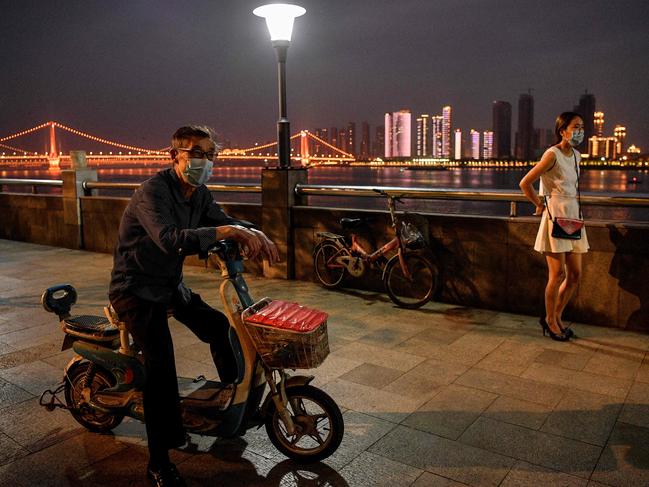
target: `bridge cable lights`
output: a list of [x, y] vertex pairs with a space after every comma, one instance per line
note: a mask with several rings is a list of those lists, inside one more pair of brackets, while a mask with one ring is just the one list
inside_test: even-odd
[[286, 102], [286, 75], [285, 70], [287, 51], [290, 44], [294, 21], [295, 18], [304, 15], [306, 11], [303, 7], [289, 4], [267, 4], [253, 10], [254, 15], [265, 18], [273, 46], [276, 50], [278, 65], [279, 111], [279, 119], [277, 123], [279, 163], [279, 168], [290, 168], [290, 124], [287, 117]]

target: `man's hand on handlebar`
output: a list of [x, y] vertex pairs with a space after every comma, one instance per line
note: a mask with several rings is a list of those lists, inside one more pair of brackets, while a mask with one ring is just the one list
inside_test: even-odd
[[237, 241], [240, 245], [243, 255], [250, 259], [254, 259], [261, 253], [262, 256], [267, 258], [271, 265], [280, 260], [278, 251], [274, 243], [261, 231], [254, 229], [249, 229], [239, 225], [224, 225], [216, 228], [216, 239], [224, 239], [228, 238]]

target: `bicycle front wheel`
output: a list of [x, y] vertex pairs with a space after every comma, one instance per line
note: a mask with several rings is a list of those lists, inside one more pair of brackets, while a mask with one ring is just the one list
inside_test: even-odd
[[341, 255], [341, 250], [337, 245], [326, 241], [320, 244], [314, 255], [314, 271], [317, 278], [322, 285], [329, 288], [333, 288], [337, 286], [342, 282], [345, 272], [345, 268], [343, 264], [336, 262], [336, 258]]
[[404, 270], [398, 255], [393, 256], [386, 266], [384, 274], [384, 282], [386, 290], [391, 300], [400, 307], [415, 309], [422, 306], [431, 299], [437, 290], [439, 278], [438, 270], [426, 259], [414, 253], [407, 253], [403, 255]]

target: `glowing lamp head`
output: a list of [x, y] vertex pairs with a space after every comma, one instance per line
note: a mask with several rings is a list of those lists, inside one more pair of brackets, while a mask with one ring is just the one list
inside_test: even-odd
[[258, 7], [253, 12], [254, 15], [265, 18], [268, 29], [273, 43], [286, 44], [290, 43], [295, 18], [304, 15], [306, 11], [304, 8], [296, 5], [279, 3], [277, 4], [269, 4]]

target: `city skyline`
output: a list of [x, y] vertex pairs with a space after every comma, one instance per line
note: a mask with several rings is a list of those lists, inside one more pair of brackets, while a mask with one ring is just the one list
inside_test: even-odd
[[[437, 113], [437, 107], [453, 106], [453, 125], [483, 131], [491, 128], [491, 102], [501, 99], [516, 107], [519, 94], [531, 88], [535, 101], [535, 127], [550, 128], [559, 112], [571, 109], [585, 89], [597, 95], [597, 109], [605, 112], [608, 119], [627, 128], [627, 140], [646, 151], [649, 146], [649, 93], [644, 88], [649, 68], [643, 61], [649, 46], [645, 27], [649, 6], [643, 1], [626, 1], [624, 9], [605, 1], [594, 1], [575, 21], [561, 8], [532, 1], [500, 2], [492, 0], [461, 6], [450, 0], [435, 2], [408, 0], [399, 3], [363, 0], [353, 2], [308, 0], [299, 2], [308, 12], [297, 20], [288, 58], [288, 115], [294, 130], [366, 121], [372, 128], [381, 125], [384, 113], [409, 108], [413, 114]], [[3, 65], [12, 67], [2, 72], [3, 90], [0, 100], [6, 114], [0, 125], [0, 133], [7, 134], [52, 119], [140, 146], [162, 148], [178, 124], [201, 121], [215, 127], [222, 139], [241, 147], [274, 138], [277, 115], [275, 56], [263, 22], [252, 16], [251, 11], [263, 1], [215, 2], [197, 1], [184, 6], [165, 0], [150, 4], [146, 2], [68, 2], [64, 4], [9, 2], [2, 15]], [[578, 32], [572, 39], [565, 36], [574, 28]]]
[[[441, 114], [417, 114], [413, 131], [413, 113], [408, 109], [385, 113], [384, 125], [375, 127], [374, 141], [370, 137], [370, 123], [362, 120], [360, 139], [356, 129], [356, 122], [350, 121], [343, 127], [303, 129], [320, 139], [310, 151], [313, 155], [324, 153], [327, 143], [361, 160], [377, 158], [404, 158], [411, 157], [441, 159], [504, 159], [531, 160], [538, 159], [546, 148], [557, 142], [554, 130], [537, 127], [534, 121], [534, 98], [529, 92], [519, 95], [518, 128], [513, 134], [515, 143], [512, 147], [512, 116], [511, 103], [497, 100], [493, 101], [491, 130], [475, 130], [473, 123], [468, 132], [468, 140], [462, 139], [462, 130], [455, 130], [453, 150], [445, 154], [445, 133], [449, 133], [458, 127], [452, 126], [452, 106], [443, 106]], [[627, 139], [627, 127], [610, 123], [606, 126], [609, 133], [605, 134], [605, 113], [596, 109], [596, 96], [591, 93], [584, 93], [574, 109], [584, 117], [585, 133], [584, 141], [578, 148], [585, 157], [603, 157], [607, 159], [618, 159], [628, 155], [635, 157], [643, 151]], [[37, 129], [53, 124], [73, 134], [81, 135], [101, 145], [101, 137], [87, 135], [56, 122], [48, 122], [33, 128]], [[67, 151], [49, 130], [49, 150], [54, 147], [52, 140], [57, 140], [58, 153]], [[3, 155], [7, 152], [16, 154], [16, 148], [0, 143], [0, 150]], [[220, 140], [223, 149], [245, 149], [233, 145], [228, 141]], [[273, 139], [255, 143], [248, 151], [259, 145], [267, 146], [273, 143]], [[32, 133], [35, 129], [26, 129], [9, 137], [21, 136]], [[457, 149], [458, 137], [460, 143], [464, 150]], [[152, 149], [134, 148], [138, 151]], [[0, 142], [7, 138], [0, 135]], [[115, 144], [129, 150], [127, 146]], [[585, 113], [592, 113], [589, 118]]]
[[[506, 159], [531, 160], [538, 159], [546, 148], [556, 143], [556, 136], [553, 129], [538, 127], [534, 119], [534, 97], [529, 93], [519, 94], [517, 130], [512, 133], [512, 109], [510, 103], [496, 99], [492, 105], [492, 120], [490, 130], [476, 130], [473, 124], [469, 130], [469, 140], [461, 140], [466, 150], [459, 150], [463, 159]], [[354, 136], [349, 134], [349, 141], [330, 140], [334, 145], [362, 159], [381, 157], [405, 157], [403, 153], [397, 154], [392, 150], [395, 144], [404, 147], [405, 142], [399, 128], [389, 128], [393, 120], [399, 120], [404, 116], [408, 117], [407, 129], [410, 134], [410, 154], [419, 158], [456, 159], [458, 151], [455, 147], [451, 154], [444, 155], [443, 147], [444, 133], [453, 130], [452, 121], [452, 107], [447, 105], [442, 108], [441, 114], [429, 113], [414, 114], [408, 108], [395, 112], [385, 112], [385, 125], [376, 128], [385, 131], [385, 142], [383, 151], [376, 150], [379, 145], [377, 141], [372, 145], [373, 150], [369, 152], [369, 122], [363, 121], [363, 133], [366, 141], [364, 150], [357, 151]], [[597, 109], [596, 96], [592, 93], [583, 93], [573, 110], [580, 114], [584, 120], [585, 132], [584, 142], [578, 148], [585, 157], [604, 157], [608, 159], [618, 159], [627, 155], [627, 149], [631, 148], [634, 157], [641, 149], [627, 140], [627, 127], [609, 121], [605, 128], [605, 113]], [[327, 129], [314, 128], [316, 135], [327, 141]], [[348, 128], [340, 129], [340, 133], [354, 132], [355, 123], [349, 121]], [[399, 140], [392, 134], [401, 134]], [[405, 122], [399, 122], [397, 126], [404, 126]], [[332, 127], [331, 132], [335, 134], [337, 129]], [[453, 144], [459, 135], [455, 133]], [[463, 136], [460, 128], [459, 137]]]

